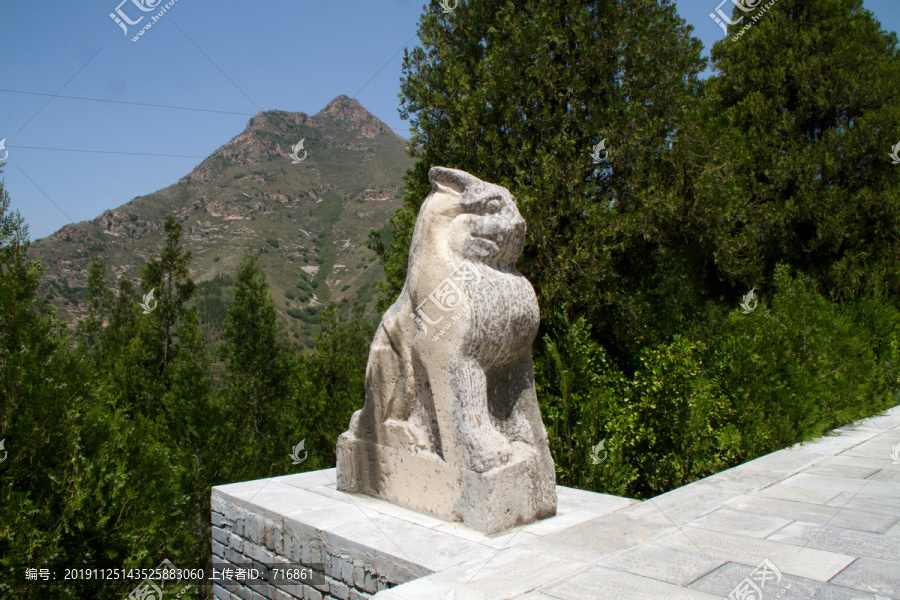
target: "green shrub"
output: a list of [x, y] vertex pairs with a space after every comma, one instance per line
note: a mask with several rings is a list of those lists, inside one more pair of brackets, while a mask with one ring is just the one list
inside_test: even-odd
[[[821, 435], [828, 430], [873, 415], [900, 402], [900, 310], [879, 297], [839, 305], [821, 296], [806, 275], [791, 277], [786, 267], [777, 268], [771, 297], [763, 297], [754, 312], [712, 310], [687, 336], [675, 335], [671, 341], [641, 350], [633, 375], [624, 374], [592, 338], [583, 318], [571, 323], [555, 312], [535, 362], [536, 386], [560, 485], [641, 498], [651, 497], [768, 453]], [[608, 459], [598, 466], [591, 462], [590, 451], [603, 439]]]

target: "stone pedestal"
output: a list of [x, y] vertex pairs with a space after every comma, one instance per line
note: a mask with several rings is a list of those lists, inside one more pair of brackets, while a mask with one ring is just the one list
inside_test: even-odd
[[554, 515], [556, 511], [556, 492], [553, 480], [539, 476], [540, 466], [538, 455], [526, 444], [514, 443], [512, 456], [507, 464], [482, 473], [456, 467], [427, 454], [415, 454], [354, 438], [345, 434], [339, 439], [337, 451], [339, 464], [343, 467], [338, 473], [338, 489], [366, 494], [452, 522], [463, 522], [468, 526], [489, 535]]

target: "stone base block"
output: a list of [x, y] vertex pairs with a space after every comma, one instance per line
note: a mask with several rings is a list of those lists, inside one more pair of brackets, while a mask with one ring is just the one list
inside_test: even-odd
[[363, 440], [344, 434], [339, 438], [337, 448], [337, 485], [339, 490], [365, 494], [451, 522], [459, 522], [486, 535], [495, 535], [514, 527], [556, 515], [557, 496], [554, 482], [542, 475], [546, 470], [538, 455], [527, 445], [517, 442], [513, 443], [513, 455], [506, 465], [481, 473], [453, 466], [430, 454], [415, 454]]

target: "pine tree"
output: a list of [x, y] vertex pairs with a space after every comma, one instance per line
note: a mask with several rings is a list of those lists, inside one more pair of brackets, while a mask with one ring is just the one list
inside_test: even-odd
[[[694, 234], [686, 227], [683, 197], [688, 194], [689, 174], [695, 170], [695, 105], [702, 68], [701, 47], [670, 1], [630, 0], [529, 0], [489, 0], [463, 4], [445, 16], [435, 0], [419, 25], [424, 46], [406, 54], [402, 87], [402, 116], [411, 118], [415, 131], [411, 146], [421, 145], [421, 160], [408, 175], [404, 206], [392, 218], [386, 232], [370, 235], [370, 246], [383, 257], [388, 280], [384, 288], [391, 302], [403, 285], [412, 229], [419, 206], [429, 191], [427, 169], [435, 164], [467, 170], [485, 180], [509, 187], [528, 223], [529, 233], [519, 268], [535, 286], [542, 307], [565, 306], [593, 323], [595, 334], [620, 348], [634, 348], [670, 333], [701, 300], [706, 264], [690, 261]], [[591, 152], [604, 140], [608, 160], [594, 165]]]
[[717, 262], [724, 277], [743, 282], [742, 288], [771, 289], [777, 264], [783, 263], [812, 276], [825, 294], [848, 300], [876, 290], [896, 297], [900, 288], [900, 171], [888, 155], [900, 138], [900, 56], [896, 33], [884, 31], [871, 12], [862, 7], [862, 0], [780, 0], [765, 11], [751, 12], [713, 47], [711, 54], [719, 74], [709, 80], [709, 153], [714, 156], [696, 186], [715, 243]]
[[88, 288], [85, 300], [87, 314], [77, 324], [76, 331], [83, 349], [91, 356], [95, 363], [99, 365], [103, 359], [103, 336], [104, 322], [108, 319], [112, 303], [112, 293], [106, 288], [105, 281], [106, 270], [105, 263], [95, 254], [90, 264], [87, 278]]
[[174, 332], [178, 323], [194, 293], [196, 287], [189, 275], [188, 266], [191, 260], [191, 253], [184, 250], [180, 242], [182, 225], [176, 222], [174, 215], [167, 215], [164, 224], [164, 229], [166, 237], [165, 244], [158, 259], [154, 259], [145, 264], [142, 270], [142, 286], [146, 294], [157, 289], [159, 308], [150, 312], [158, 330], [161, 356], [159, 366], [160, 372], [164, 372], [172, 356], [175, 343]]
[[[37, 295], [42, 265], [28, 256], [28, 229], [18, 214], [9, 212], [9, 198], [0, 181], [0, 435], [5, 447], [0, 473], [0, 596], [44, 600], [114, 599], [128, 594], [124, 583], [99, 586], [96, 581], [28, 582], [22, 568], [91, 568], [139, 566], [151, 552], [164, 549], [174, 536], [165, 530], [165, 523], [176, 513], [165, 454], [145, 428], [134, 425], [105, 400], [110, 388], [96, 373], [96, 366], [71, 349], [71, 340], [63, 323], [55, 318], [51, 304]], [[97, 327], [88, 329], [97, 340]]]
[[229, 416], [227, 420], [233, 431], [233, 443], [245, 450], [240, 459], [242, 464], [233, 468], [232, 477], [240, 472], [251, 473], [258, 477], [270, 475], [280, 462], [284, 469], [291, 444], [288, 432], [296, 428], [289, 423], [297, 418], [288, 407], [287, 402], [291, 394], [292, 351], [279, 334], [276, 324], [275, 308], [269, 293], [265, 275], [258, 263], [259, 255], [247, 254], [235, 276], [234, 301], [227, 314], [223, 343], [219, 349], [219, 355], [225, 364], [224, 381], [224, 394]]
[[333, 467], [336, 463], [336, 441], [338, 436], [345, 431], [354, 411], [362, 408], [365, 398], [365, 375], [369, 351], [375, 329], [365, 316], [365, 308], [359, 296], [353, 305], [351, 317], [347, 322], [342, 322], [342, 312], [332, 302], [326, 307], [321, 320], [322, 330], [317, 337], [314, 352], [303, 354], [300, 366], [298, 388], [301, 400], [297, 403], [301, 406], [299, 417], [310, 454], [310, 461], [305, 465], [308, 469]]

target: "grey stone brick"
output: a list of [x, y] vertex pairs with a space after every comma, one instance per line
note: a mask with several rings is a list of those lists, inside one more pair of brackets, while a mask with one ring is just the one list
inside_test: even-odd
[[342, 569], [341, 580], [350, 586], [353, 586], [353, 575], [354, 567], [352, 561], [349, 557], [342, 557]]
[[323, 600], [323, 594], [319, 591], [311, 587], [307, 587], [304, 594], [304, 600]]
[[228, 535], [227, 545], [231, 548], [237, 552], [243, 552], [245, 551], [243, 538], [233, 534]]
[[215, 557], [219, 557], [224, 558], [224, 551], [225, 547], [219, 542], [215, 540], [212, 540], [212, 553]]
[[230, 548], [231, 547], [225, 547], [225, 560], [231, 563], [243, 563], [247, 562], [246, 557]]
[[212, 526], [212, 539], [213, 539], [223, 544], [227, 544], [230, 533], [228, 531], [221, 528], [217, 526]]
[[329, 593], [333, 596], [342, 600], [349, 600], [349, 587], [342, 582], [337, 581], [330, 585], [330, 589]]
[[309, 565], [318, 564], [324, 564], [323, 556], [325, 555], [319, 546], [311, 542], [308, 542], [303, 545], [301, 556], [303, 564]]
[[370, 594], [374, 594], [378, 590], [376, 586], [376, 579], [370, 571], [366, 571], [365, 575], [364, 586], [365, 591]]
[[335, 556], [331, 556], [331, 568], [329, 573], [332, 578], [336, 580], [341, 580], [343, 572], [343, 565], [344, 563], [341, 557]]
[[212, 524], [215, 526], [227, 529], [233, 529], [234, 525], [234, 522], [223, 515], [216, 512], [212, 512], [211, 517]]

